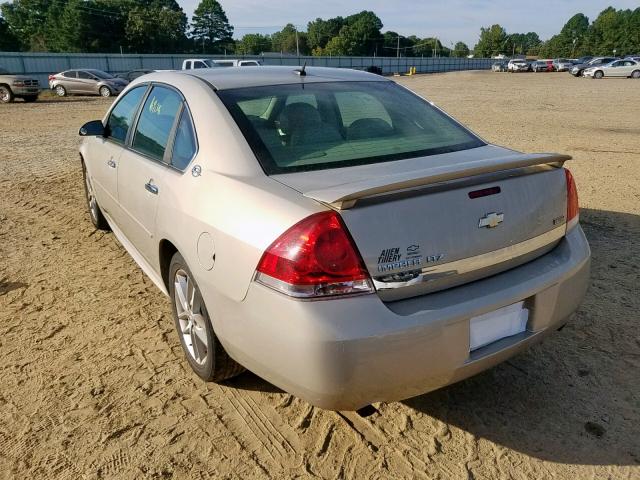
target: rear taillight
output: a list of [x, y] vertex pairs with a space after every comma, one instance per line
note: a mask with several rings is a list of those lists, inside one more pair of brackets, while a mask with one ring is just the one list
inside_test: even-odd
[[49, 75], [48, 78], [49, 81], [53, 81], [55, 79], [55, 75], [51, 74], [53, 75]]
[[261, 283], [293, 297], [308, 298], [350, 294], [373, 293], [372, 282], [361, 258], [346, 228], [337, 213], [329, 211], [311, 215], [291, 227], [270, 245], [263, 255], [257, 267], [256, 280]]
[[577, 190], [574, 178], [569, 170], [565, 169], [567, 192], [567, 210], [566, 219], [567, 231], [579, 222], [579, 207]]

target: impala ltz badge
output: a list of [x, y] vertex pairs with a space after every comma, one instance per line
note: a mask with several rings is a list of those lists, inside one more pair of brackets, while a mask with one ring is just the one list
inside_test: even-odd
[[406, 247], [406, 254], [402, 254], [400, 247], [388, 248], [384, 249], [379, 256], [377, 268], [379, 272], [384, 272], [401, 269], [419, 269], [421, 265], [438, 262], [444, 258], [445, 254], [439, 254], [423, 256], [420, 251], [420, 246], [415, 244]]
[[504, 218], [504, 213], [497, 213], [493, 212], [485, 215], [486, 216], [481, 217], [479, 221], [478, 228], [496, 228], [499, 224], [503, 222]]

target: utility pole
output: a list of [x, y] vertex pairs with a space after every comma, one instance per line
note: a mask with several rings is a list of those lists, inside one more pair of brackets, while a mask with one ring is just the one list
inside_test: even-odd
[[295, 27], [296, 45], [296, 50], [298, 58], [300, 55], [299, 47], [299, 43], [298, 32], [297, 27]]
[[400, 56], [400, 36], [398, 36], [397, 39], [397, 58], [401, 57]]

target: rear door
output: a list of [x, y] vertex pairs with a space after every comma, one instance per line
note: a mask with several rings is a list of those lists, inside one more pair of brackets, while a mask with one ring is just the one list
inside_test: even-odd
[[183, 99], [179, 92], [169, 87], [155, 85], [148, 94], [140, 111], [129, 149], [124, 152], [119, 163], [118, 176], [118, 200], [122, 213], [121, 228], [125, 235], [149, 262], [157, 252], [157, 241], [154, 240], [156, 215], [159, 198], [166, 191], [164, 182], [171, 156], [171, 143], [183, 106]]
[[70, 70], [62, 73], [62, 84], [68, 93], [78, 93], [82, 91], [80, 84], [77, 78], [78, 71], [74, 70]]
[[100, 206], [116, 223], [120, 223], [120, 214], [118, 206], [117, 182], [118, 170], [118, 165], [138, 109], [148, 87], [144, 85], [132, 89], [117, 101], [107, 118], [105, 132], [105, 137], [92, 137], [88, 141], [93, 142], [90, 158], [84, 159], [87, 163], [93, 186]]
[[97, 85], [98, 81], [95, 76], [88, 72], [80, 70], [78, 73], [78, 80], [77, 78], [78, 86], [78, 93], [92, 94], [97, 93]]

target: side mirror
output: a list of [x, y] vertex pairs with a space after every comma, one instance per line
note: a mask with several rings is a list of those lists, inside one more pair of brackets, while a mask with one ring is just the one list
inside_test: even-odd
[[105, 136], [105, 128], [101, 120], [95, 120], [86, 123], [80, 128], [79, 133], [80, 136]]

